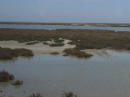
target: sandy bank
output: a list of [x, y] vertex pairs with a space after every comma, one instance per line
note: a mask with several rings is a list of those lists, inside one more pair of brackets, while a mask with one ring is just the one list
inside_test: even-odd
[[[0, 47], [7, 48], [15, 49], [18, 48], [23, 48], [27, 49], [32, 50], [34, 54], [50, 54], [54, 52], [58, 52], [61, 56], [63, 54], [63, 50], [67, 49], [68, 48], [74, 48], [75, 46], [76, 45], [71, 45], [67, 43], [71, 41], [69, 40], [65, 40], [64, 43], [66, 45], [59, 47], [51, 47], [48, 45], [43, 44], [43, 42], [41, 42], [31, 45], [26, 45], [27, 42], [21, 43], [20, 43], [16, 41], [10, 40], [12, 41], [0, 41]], [[111, 54], [109, 54], [107, 49], [98, 49], [100, 50], [94, 49], [85, 49], [87, 50], [82, 50], [85, 52], [93, 55], [106, 56], [111, 56]]]
[[[16, 41], [12, 40], [8, 41], [0, 41], [0, 47], [7, 48], [15, 49], [18, 48], [23, 48], [27, 49], [32, 50], [34, 54], [50, 54], [54, 52], [57, 52], [61, 55], [63, 55], [63, 50], [70, 48], [74, 48], [76, 46], [74, 45], [67, 44], [71, 41], [69, 40], [64, 40], [63, 44], [64, 43], [66, 45], [62, 46], [56, 47], [51, 47], [48, 45], [42, 43], [44, 42], [40, 42], [30, 45], [25, 45], [29, 42], [20, 43]], [[111, 50], [112, 52], [113, 50], [114, 49], [84, 49], [86, 50], [81, 50], [89, 54], [101, 56], [112, 56], [112, 54], [108, 52]], [[130, 52], [126, 50], [115, 50], [113, 51], [122, 52], [126, 51], [124, 52]], [[50, 43], [53, 41], [47, 41]]]
[[34, 54], [49, 54], [53, 52], [57, 52], [61, 54], [63, 53], [61, 52], [67, 48], [74, 48], [75, 46], [76, 45], [71, 45], [67, 43], [71, 41], [69, 40], [65, 40], [64, 43], [65, 45], [64, 46], [56, 47], [51, 47], [48, 45], [43, 44], [43, 42], [41, 42], [31, 45], [26, 45], [27, 42], [22, 43], [16, 42], [18, 41], [14, 41], [10, 40], [12, 41], [0, 41], [0, 47], [7, 48], [13, 48], [11, 49], [19, 48], [23, 48], [27, 49], [32, 50]]

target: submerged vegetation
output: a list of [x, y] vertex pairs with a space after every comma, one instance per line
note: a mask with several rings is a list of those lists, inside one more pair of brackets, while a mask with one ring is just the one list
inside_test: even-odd
[[19, 80], [17, 80], [13, 82], [12, 85], [16, 86], [19, 85], [23, 85], [23, 81]]
[[72, 92], [65, 92], [64, 95], [64, 97], [77, 97], [77, 95]]
[[88, 58], [92, 56], [92, 55], [79, 50], [79, 49], [74, 48], [72, 49], [65, 49], [64, 52], [65, 53], [64, 56], [72, 56], [80, 58]]
[[29, 96], [30, 97], [44, 97], [39, 93], [34, 93]]
[[[63, 97], [77, 97], [77, 95], [72, 92], [64, 92]], [[29, 96], [30, 97], [44, 97], [39, 93], [34, 93]]]
[[31, 50], [25, 49], [15, 49], [5, 48], [1, 48], [0, 46], [0, 60], [7, 60], [12, 59], [16, 57], [23, 56], [24, 57], [28, 57], [33, 56], [33, 52]]

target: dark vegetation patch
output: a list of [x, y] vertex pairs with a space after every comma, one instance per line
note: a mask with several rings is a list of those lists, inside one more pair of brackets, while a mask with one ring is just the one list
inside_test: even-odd
[[30, 41], [32, 42], [27, 42], [26, 45], [33, 45], [40, 42], [36, 41]]
[[[54, 40], [60, 38], [72, 40], [73, 41], [69, 44], [75, 44], [78, 49], [99, 49], [106, 48], [119, 49], [123, 49], [130, 50], [130, 32], [125, 32], [121, 31], [119, 32], [103, 30], [96, 30], [78, 29], [67, 29], [49, 30], [40, 30], [22, 29], [0, 29], [0, 40], [16, 40], [20, 42], [25, 42], [38, 40], [36, 41], [47, 41]], [[55, 44], [51, 46], [56, 46], [58, 45], [57, 44]], [[62, 44], [58, 44], [59, 45], [63, 45]], [[78, 41], [79, 40], [81, 41]]]
[[60, 46], [64, 46], [64, 42], [63, 44], [64, 40], [62, 39], [56, 38], [58, 39], [54, 39], [54, 43], [53, 43], [48, 46], [55, 47]]
[[14, 80], [14, 76], [13, 75], [8, 73], [9, 72], [4, 71], [0, 71], [0, 82], [7, 82], [11, 80]]
[[49, 45], [48, 41], [44, 41], [43, 44], [45, 45]]
[[30, 97], [44, 97], [39, 93], [34, 93], [29, 96]]
[[77, 97], [77, 95], [76, 95], [72, 92], [65, 92], [63, 97]]
[[12, 59], [16, 57], [22, 56], [25, 57], [29, 57], [33, 56], [33, 54], [31, 50], [25, 49], [15, 49], [5, 48], [1, 48], [0, 46], [0, 60], [7, 60]]
[[79, 49], [74, 48], [72, 49], [65, 49], [63, 52], [66, 54], [63, 56], [72, 56], [80, 58], [88, 58], [92, 56], [92, 55], [79, 50]]
[[53, 43], [48, 45], [51, 47], [57, 47], [64, 46], [64, 43]]
[[49, 54], [55, 55], [58, 55], [60, 53], [58, 52], [53, 52]]
[[[77, 97], [77, 95], [72, 92], [63, 92], [65, 93], [61, 96], [64, 97]], [[30, 97], [44, 97], [39, 93], [34, 93], [29, 96]]]
[[62, 39], [58, 38], [53, 40], [55, 41], [53, 42], [58, 43], [63, 43], [65, 41]]
[[44, 41], [43, 44], [48, 45], [51, 47], [55, 47], [64, 46], [64, 42], [63, 44], [64, 40], [63, 39], [55, 38], [57, 39], [52, 39], [50, 42], [52, 43], [47, 42], [49, 41]]

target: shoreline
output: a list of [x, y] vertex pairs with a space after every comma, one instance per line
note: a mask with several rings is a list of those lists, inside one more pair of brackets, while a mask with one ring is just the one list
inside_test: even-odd
[[10, 24], [23, 25], [62, 25], [75, 26], [87, 26], [85, 25], [92, 26], [98, 26], [101, 27], [99, 26], [108, 27], [130, 27], [130, 24], [126, 23], [61, 23], [51, 22], [53, 23], [49, 22], [2, 22], [1, 20], [0, 24]]
[[59, 40], [60, 38], [72, 41], [67, 44], [75, 45], [77, 46], [75, 47], [81, 50], [90, 49], [105, 49], [103, 48], [115, 49], [122, 50], [120, 49], [130, 50], [130, 32], [121, 31], [115, 32], [116, 31], [100, 30], [96, 30], [78, 29], [66, 29], [50, 30], [46, 30], [28, 29], [8, 29], [4, 28], [6, 29], [0, 29], [0, 41], [7, 41], [12, 40], [17, 41], [21, 43], [32, 41], [38, 41], [40, 42], [45, 41], [49, 41], [53, 40], [57, 42], [57, 43], [61, 42]]
[[[66, 49], [71, 49], [75, 48], [75, 45], [66, 44], [71, 40], [65, 40], [65, 45], [60, 47], [51, 47], [47, 45], [43, 44], [43, 42], [41, 42], [34, 44], [30, 45], [26, 45], [27, 42], [21, 43], [20, 43], [17, 41], [9, 40], [11, 41], [0, 41], [0, 47], [4, 48], [17, 49], [22, 49], [20, 48], [31, 50], [34, 54], [35, 55], [45, 54], [58, 55], [64, 55], [64, 52], [62, 52]], [[105, 48], [103, 49], [90, 49], [80, 50], [82, 51], [89, 54], [101, 56], [112, 56], [109, 52], [109, 51], [122, 52], [130, 52], [130, 50], [124, 50], [126, 49], [118, 50]], [[52, 54], [54, 53], [59, 53], [57, 54]]]
[[92, 30], [74, 29], [66, 29], [50, 30], [46, 30], [28, 29], [12, 29], [0, 28], [0, 47], [7, 48], [15, 49], [18, 48], [23, 48], [27, 49], [32, 50], [34, 54], [54, 54], [59, 53], [57, 54], [62, 55], [65, 53], [63, 52], [66, 48], [67, 49], [75, 48], [86, 53], [92, 54], [92, 55], [96, 54], [98, 55], [107, 54], [107, 50], [125, 51], [129, 51], [130, 49], [130, 44], [129, 46], [130, 40], [130, 32], [117, 31], [119, 32], [104, 30]]
[[58, 52], [61, 56], [63, 54], [63, 50], [70, 48], [74, 48], [76, 46], [74, 45], [66, 44], [70, 41], [69, 40], [65, 40], [64, 44], [65, 42], [65, 45], [64, 46], [58, 47], [51, 47], [47, 45], [43, 44], [43, 42], [41, 42], [31, 45], [27, 45], [25, 44], [29, 42], [20, 43], [17, 41], [9, 40], [11, 41], [0, 41], [0, 47], [5, 48], [12, 48], [10, 49], [22, 48], [31, 50], [34, 54], [50, 54], [54, 52]]

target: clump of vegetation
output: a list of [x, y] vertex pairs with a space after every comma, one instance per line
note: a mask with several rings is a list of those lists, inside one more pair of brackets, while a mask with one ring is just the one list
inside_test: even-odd
[[43, 43], [44, 45], [48, 45], [50, 44], [46, 41], [44, 41]]
[[17, 80], [13, 82], [12, 85], [16, 86], [19, 85], [23, 85], [23, 81], [19, 80]]
[[64, 95], [64, 97], [77, 97], [77, 95], [76, 95], [72, 92], [65, 92]]
[[60, 53], [58, 52], [53, 52], [49, 54], [55, 55], [58, 55]]
[[64, 40], [63, 39], [59, 39], [55, 38], [56, 39], [51, 39], [51, 41], [44, 41], [43, 44], [48, 45], [52, 47], [64, 46], [64, 42], [63, 44]]
[[44, 97], [39, 93], [33, 93], [33, 94], [28, 97]]
[[64, 43], [51, 43], [53, 44], [49, 44], [49, 46], [54, 47], [64, 46]]
[[65, 49], [63, 52], [65, 53], [64, 56], [74, 56], [80, 58], [88, 58], [92, 56], [92, 55], [79, 50], [79, 49], [74, 48], [72, 49]]
[[31, 50], [25, 49], [15, 49], [5, 48], [1, 48], [0, 46], [0, 60], [6, 60], [13, 59], [15, 57], [24, 56], [25, 57], [29, 57], [33, 56], [33, 52]]
[[37, 43], [39, 43], [39, 41], [30, 41], [32, 42], [27, 42], [26, 45], [33, 45]]
[[14, 78], [14, 75], [10, 74], [9, 73], [5, 71], [1, 71], [0, 74], [0, 82], [7, 82], [11, 80], [14, 80], [15, 76]]
[[19, 56], [30, 57], [28, 56], [33, 56], [33, 52], [31, 50], [25, 49], [14, 49], [14, 53], [15, 53], [17, 57]]
[[65, 40], [58, 38], [60, 39], [54, 39], [54, 42], [57, 43], [63, 43], [64, 41]]
[[64, 40], [62, 39], [57, 38], [53, 39], [54, 41], [55, 42], [48, 45], [52, 47], [64, 46], [64, 42], [63, 44]]

